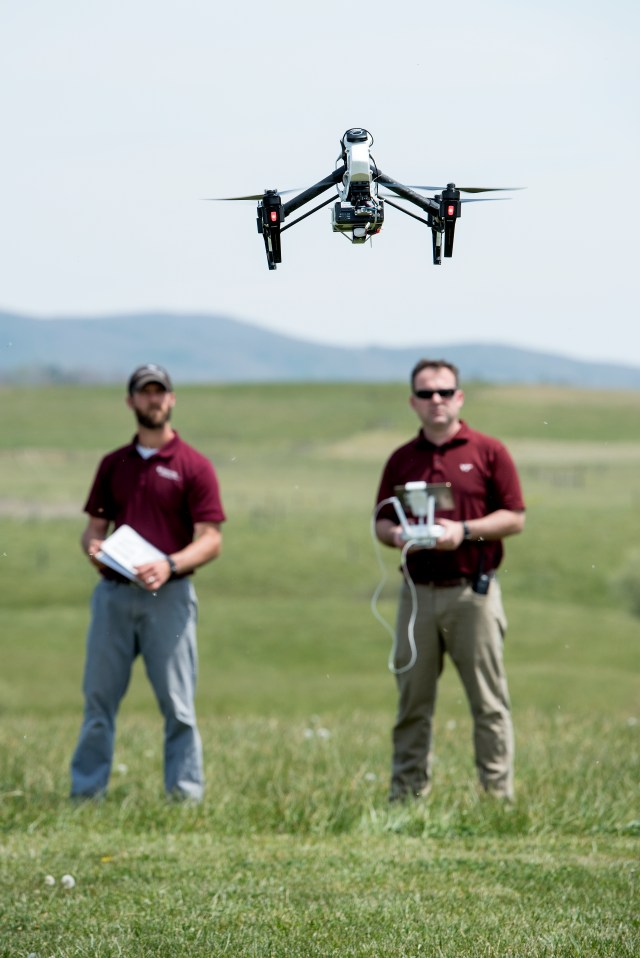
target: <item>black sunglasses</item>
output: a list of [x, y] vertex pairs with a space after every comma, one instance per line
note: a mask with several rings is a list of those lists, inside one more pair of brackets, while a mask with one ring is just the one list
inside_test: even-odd
[[455, 388], [445, 388], [443, 389], [428, 389], [414, 390], [414, 394], [417, 398], [422, 399], [430, 400], [437, 394], [443, 399], [449, 399], [453, 397], [458, 390]]

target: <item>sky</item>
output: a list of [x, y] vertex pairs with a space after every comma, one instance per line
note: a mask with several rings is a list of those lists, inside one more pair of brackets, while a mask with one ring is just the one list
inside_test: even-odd
[[[640, 365], [638, 315], [639, 129], [639, 7], [628, 0], [539, 0], [533, 5], [468, 0], [306, 4], [287, 0], [218, 4], [208, 0], [23, 0], [0, 0], [0, 309], [36, 316], [93, 316], [151, 310], [217, 313], [303, 339], [339, 345], [434, 346], [440, 343], [496, 342], [586, 359]], [[457, 226], [454, 256], [438, 268], [432, 264], [429, 229], [388, 207], [383, 232], [369, 244], [354, 247], [333, 231], [325, 208], [282, 235], [283, 263], [270, 272], [255, 224], [256, 203], [214, 203], [204, 198], [308, 187], [333, 172], [346, 129], [365, 126], [373, 136], [372, 154], [379, 168], [400, 182], [525, 187], [506, 202], [466, 204]]]

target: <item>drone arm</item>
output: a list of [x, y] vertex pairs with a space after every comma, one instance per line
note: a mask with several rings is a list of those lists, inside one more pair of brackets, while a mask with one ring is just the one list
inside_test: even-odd
[[398, 204], [386, 198], [386, 203], [396, 209], [424, 224], [431, 228], [432, 235], [433, 261], [434, 265], [441, 265], [441, 255], [442, 233], [431, 214], [427, 220], [415, 214]]
[[461, 215], [460, 191], [451, 183], [434, 199], [421, 196], [409, 188], [393, 180], [380, 171], [373, 178], [403, 198], [417, 205], [429, 214], [427, 225], [431, 226], [433, 243], [433, 261], [435, 265], [441, 265], [442, 241], [442, 235], [444, 232], [444, 256], [448, 258], [452, 256], [456, 221]]
[[323, 201], [322, 203], [298, 217], [297, 219], [281, 227], [280, 232], [283, 232], [319, 210], [335, 200], [332, 195], [328, 200]]
[[415, 214], [398, 204], [393, 202], [387, 197], [385, 200], [386, 204], [396, 209], [426, 225], [431, 225], [428, 220]]
[[284, 218], [306, 203], [312, 200], [326, 190], [335, 185], [342, 180], [345, 172], [345, 166], [341, 165], [331, 174], [285, 203], [282, 208]]
[[434, 200], [428, 197], [423, 197], [409, 188], [397, 182], [379, 170], [373, 175], [373, 179], [390, 189], [398, 195], [429, 213], [440, 215], [440, 204]]
[[274, 270], [281, 261], [281, 247], [280, 236], [281, 232], [327, 204], [324, 203], [300, 217], [292, 223], [283, 226], [286, 216], [314, 198], [324, 191], [335, 185], [344, 176], [345, 166], [336, 169], [333, 173], [284, 204], [276, 190], [266, 190], [257, 209], [257, 231], [263, 235], [269, 270]]

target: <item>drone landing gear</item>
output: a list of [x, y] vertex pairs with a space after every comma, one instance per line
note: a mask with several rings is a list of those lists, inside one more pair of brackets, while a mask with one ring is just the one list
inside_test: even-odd
[[258, 206], [257, 213], [257, 229], [263, 236], [269, 270], [275, 270], [277, 264], [281, 262], [281, 243], [280, 234], [283, 217], [282, 212], [282, 201], [280, 195], [274, 190], [269, 190], [264, 193], [262, 201]]
[[441, 265], [441, 254], [443, 233], [441, 229], [431, 223], [432, 240], [433, 260], [433, 265]]
[[453, 248], [456, 220], [461, 214], [461, 208], [460, 191], [451, 183], [441, 194], [437, 194], [434, 198], [440, 208], [438, 214], [429, 215], [428, 220], [432, 233], [433, 263], [441, 266], [444, 237], [444, 258], [451, 258], [453, 254]]
[[441, 195], [441, 210], [444, 221], [444, 256], [448, 258], [452, 257], [454, 237], [456, 221], [461, 215], [461, 206], [460, 191], [456, 189], [454, 184], [450, 183]]

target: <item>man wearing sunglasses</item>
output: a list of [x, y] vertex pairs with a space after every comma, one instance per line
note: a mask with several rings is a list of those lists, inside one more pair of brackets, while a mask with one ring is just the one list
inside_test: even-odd
[[[513, 799], [513, 728], [502, 652], [506, 623], [496, 572], [503, 556], [502, 538], [521, 532], [524, 526], [524, 504], [519, 479], [512, 458], [502, 443], [469, 427], [459, 416], [464, 400], [456, 367], [447, 361], [423, 359], [412, 369], [410, 404], [421, 424], [417, 437], [394, 451], [384, 468], [377, 495], [376, 535], [383, 544], [403, 551], [403, 582], [397, 614], [394, 665], [399, 695], [398, 711], [393, 733], [393, 752], [390, 800], [425, 796], [430, 791], [432, 764], [432, 726], [438, 680], [448, 652], [465, 688], [473, 720], [475, 758], [480, 784], [485, 791], [506, 800]], [[455, 508], [435, 516], [442, 532], [434, 548], [409, 547], [391, 500], [398, 486], [417, 481], [450, 484]]]

